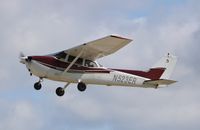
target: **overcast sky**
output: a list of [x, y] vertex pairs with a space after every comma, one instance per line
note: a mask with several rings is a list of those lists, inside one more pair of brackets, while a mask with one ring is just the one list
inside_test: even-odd
[[[200, 77], [200, 52], [200, 1], [194, 0], [124, 0], [120, 2], [119, 0], [70, 0], [0, 0], [0, 53], [1, 57], [0, 68], [0, 130], [45, 130], [43, 129], [55, 130], [61, 129], [66, 130], [131, 130], [135, 129], [140, 130], [200, 130], [200, 85], [199, 81]], [[111, 34], [115, 34], [124, 36], [133, 39], [133, 42], [116, 53], [110, 56], [100, 59], [101, 64], [109, 67], [135, 69], [147, 69], [163, 56], [169, 52], [179, 57], [178, 62], [172, 77], [177, 83], [162, 89], [149, 89], [112, 87], [89, 85], [86, 91], [82, 93], [77, 90], [76, 85], [71, 85], [67, 88], [66, 93], [63, 97], [57, 97], [55, 93], [55, 89], [60, 86], [64, 86], [64, 83], [60, 83], [47, 80], [44, 81], [42, 90], [38, 91], [34, 90], [33, 85], [39, 78], [30, 76], [24, 65], [20, 64], [18, 57], [20, 51], [22, 51], [27, 55], [37, 55], [52, 53], [62, 50]]]

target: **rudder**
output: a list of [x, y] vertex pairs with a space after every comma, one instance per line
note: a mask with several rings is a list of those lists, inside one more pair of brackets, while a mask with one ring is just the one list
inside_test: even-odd
[[168, 52], [167, 56], [164, 57], [159, 60], [152, 68], [165, 68], [165, 70], [163, 74], [161, 75], [160, 79], [169, 79], [175, 67], [177, 61], [177, 57], [169, 54]]

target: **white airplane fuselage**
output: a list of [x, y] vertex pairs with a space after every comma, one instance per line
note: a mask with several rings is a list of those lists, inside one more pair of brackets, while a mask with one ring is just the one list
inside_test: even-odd
[[[110, 69], [103, 67], [92, 68], [92, 70], [84, 70], [78, 69], [78, 71], [76, 70], [70, 70], [66, 72], [58, 66], [52, 66], [51, 64], [43, 63], [44, 62], [38, 60], [40, 57], [39, 55], [37, 58], [31, 57], [31, 61], [25, 61], [24, 59], [23, 63], [25, 63], [27, 68], [30, 72], [31, 73], [38, 77], [43, 78], [49, 79], [51, 80], [64, 82], [71, 83], [76, 83], [83, 82], [86, 84], [95, 84], [99, 85], [116, 86], [123, 86], [142, 87], [150, 87], [154, 88], [157, 86], [153, 85], [146, 85], [145, 86], [144, 81], [149, 80], [151, 79], [143, 77], [119, 71], [112, 69]], [[41, 56], [42, 57], [45, 58], [53, 60], [53, 62], [61, 62], [55, 58], [50, 56], [50, 57], [44, 56], [46, 57]], [[78, 67], [82, 67], [77, 65], [77, 69]], [[89, 68], [87, 67], [87, 69], [91, 69]]]

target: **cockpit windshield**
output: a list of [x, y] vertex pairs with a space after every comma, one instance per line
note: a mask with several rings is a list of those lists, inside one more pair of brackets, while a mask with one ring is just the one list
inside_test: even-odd
[[[97, 63], [93, 61], [81, 58], [78, 58], [76, 62], [74, 63], [77, 65], [79, 65], [87, 67], [95, 67], [102, 66]], [[77, 57], [70, 55], [66, 54], [64, 51], [62, 52], [60, 52], [56, 54], [54, 54], [55, 57], [60, 60], [64, 62], [69, 62], [69, 63], [73, 62], [73, 60]]]
[[67, 55], [64, 51], [61, 52], [54, 55], [57, 59], [65, 59]]

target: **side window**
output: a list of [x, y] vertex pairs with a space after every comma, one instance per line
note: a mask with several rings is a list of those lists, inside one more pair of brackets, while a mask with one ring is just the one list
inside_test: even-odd
[[68, 62], [72, 62], [75, 58], [74, 56], [69, 55], [68, 60]]
[[85, 60], [85, 66], [88, 67], [97, 67], [96, 63], [92, 61], [88, 60]]
[[[77, 64], [82, 65], [83, 63], [83, 59], [82, 58], [78, 58], [78, 60], [74, 63]], [[69, 55], [68, 58], [68, 62], [74, 62], [72, 61], [76, 58], [73, 56]]]
[[74, 63], [81, 65], [83, 65], [83, 60], [84, 59], [80, 58]]

